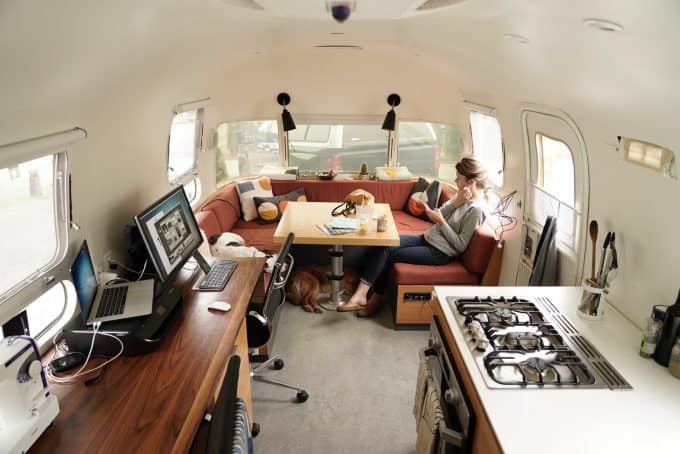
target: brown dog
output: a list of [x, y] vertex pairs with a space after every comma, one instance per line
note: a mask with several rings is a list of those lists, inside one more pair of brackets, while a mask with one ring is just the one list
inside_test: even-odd
[[[330, 294], [331, 286], [327, 267], [313, 266], [306, 266], [295, 270], [288, 282], [286, 294], [287, 300], [296, 305], [301, 305], [305, 311], [318, 313], [322, 312], [321, 308], [318, 303], [319, 295], [323, 293]], [[351, 295], [355, 289], [358, 283], [358, 277], [355, 271], [350, 268], [344, 268], [343, 288], [347, 296]]]

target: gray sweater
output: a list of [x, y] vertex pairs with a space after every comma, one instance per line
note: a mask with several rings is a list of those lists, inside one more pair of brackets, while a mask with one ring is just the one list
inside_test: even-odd
[[446, 224], [435, 224], [424, 233], [424, 237], [427, 242], [445, 254], [451, 256], [459, 256], [465, 251], [476, 228], [485, 221], [486, 215], [481, 205], [476, 201], [469, 201], [455, 208], [450, 200], [441, 207], [441, 213], [446, 221]]

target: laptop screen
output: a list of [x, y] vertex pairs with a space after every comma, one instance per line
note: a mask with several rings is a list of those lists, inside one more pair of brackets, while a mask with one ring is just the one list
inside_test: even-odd
[[79, 303], [83, 320], [86, 324], [92, 304], [93, 304], [97, 288], [97, 282], [94, 268], [86, 241], [84, 241], [71, 268], [71, 274]]

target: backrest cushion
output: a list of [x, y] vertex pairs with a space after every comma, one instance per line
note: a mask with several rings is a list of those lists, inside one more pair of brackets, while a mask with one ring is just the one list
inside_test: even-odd
[[262, 197], [272, 197], [273, 195], [270, 180], [267, 176], [254, 179], [246, 180], [236, 182], [236, 186], [240, 201], [242, 215], [245, 221], [253, 220], [257, 218], [257, 210], [253, 199], [255, 196]]
[[424, 204], [425, 204], [431, 209], [437, 208], [441, 191], [441, 184], [436, 180], [429, 182], [425, 179], [420, 177], [413, 188], [404, 210], [414, 216], [427, 219], [427, 217]]
[[486, 270], [493, 251], [497, 243], [493, 233], [485, 224], [477, 228], [461, 258], [464, 265], [469, 271], [479, 274], [483, 274]]
[[274, 223], [279, 221], [289, 201], [303, 202], [307, 201], [304, 188], [301, 187], [286, 194], [269, 197], [260, 197], [256, 196], [253, 198], [257, 211], [258, 221], [261, 223]]

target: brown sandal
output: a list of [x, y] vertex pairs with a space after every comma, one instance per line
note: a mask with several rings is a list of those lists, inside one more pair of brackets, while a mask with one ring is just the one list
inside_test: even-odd
[[337, 307], [337, 311], [339, 312], [343, 312], [358, 311], [365, 308], [367, 306], [362, 306], [358, 304], [354, 303], [347, 302]]

